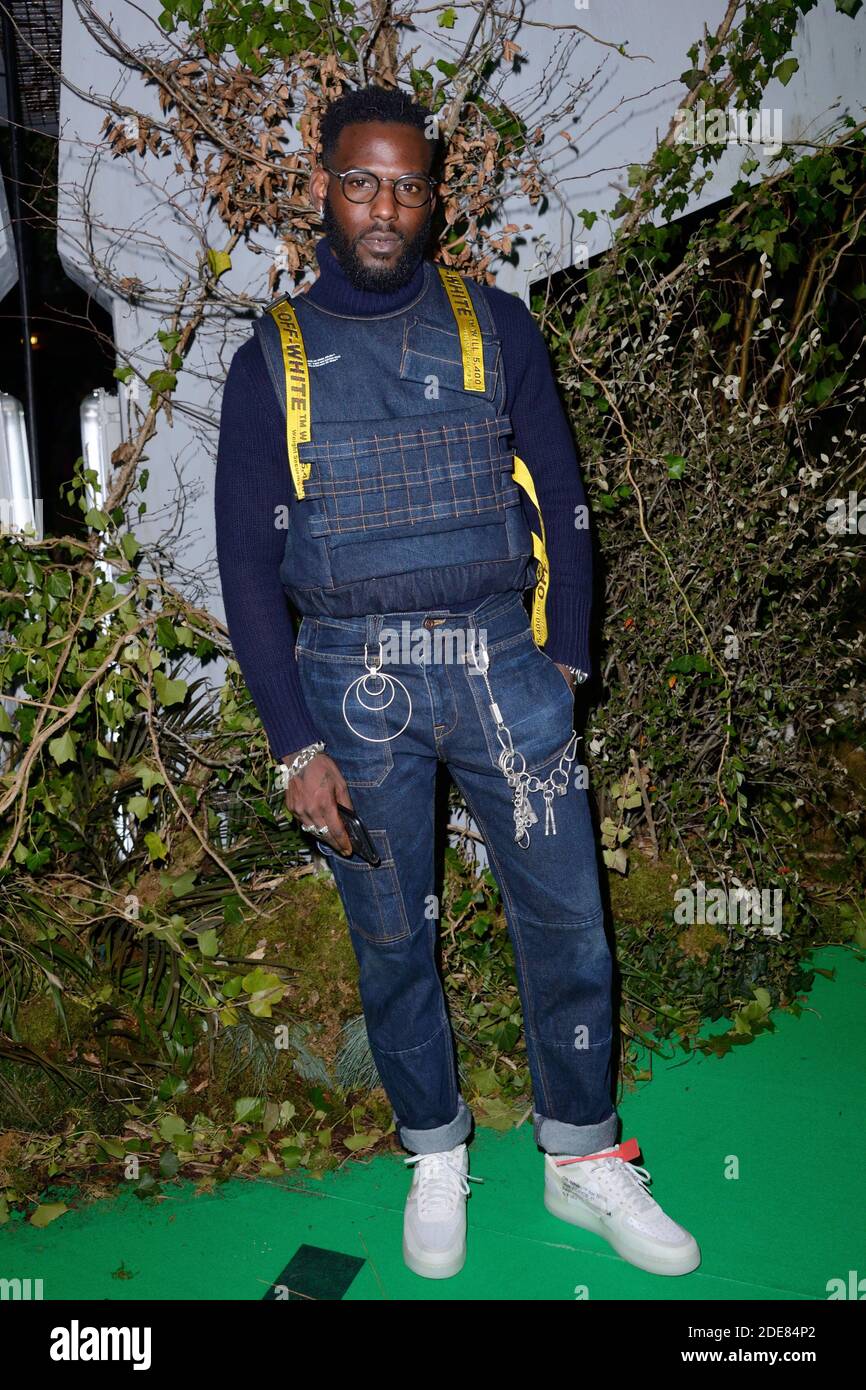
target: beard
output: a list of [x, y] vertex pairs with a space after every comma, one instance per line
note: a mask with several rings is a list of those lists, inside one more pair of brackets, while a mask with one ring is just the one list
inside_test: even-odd
[[433, 211], [428, 203], [428, 216], [414, 237], [404, 242], [394, 265], [367, 265], [360, 260], [351, 241], [342, 231], [333, 214], [329, 198], [325, 198], [322, 216], [323, 228], [334, 256], [355, 288], [380, 293], [390, 293], [402, 288], [412, 277], [423, 254], [429, 237]]

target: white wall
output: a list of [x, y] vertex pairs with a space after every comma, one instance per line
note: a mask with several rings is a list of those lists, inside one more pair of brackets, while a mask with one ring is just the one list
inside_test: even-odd
[[18, 274], [15, 245], [11, 223], [11, 216], [6, 194], [5, 181], [0, 177], [0, 301], [17, 285]]
[[[538, 262], [554, 270], [570, 265], [573, 240], [585, 241], [590, 258], [610, 245], [611, 225], [605, 216], [628, 188], [628, 165], [647, 162], [687, 91], [678, 77], [692, 65], [686, 50], [702, 35], [704, 23], [712, 34], [727, 10], [723, 0], [592, 0], [586, 9], [567, 0], [545, 0], [527, 5], [527, 18], [542, 18], [546, 23], [580, 24], [599, 38], [618, 43], [627, 40], [628, 59], [583, 37], [562, 72], [556, 58], [563, 48], [563, 36], [545, 28], [525, 29], [518, 40], [531, 57], [521, 76], [502, 89], [523, 114], [522, 97], [542, 72], [552, 75], [530, 108], [539, 113], [560, 108], [567, 100], [569, 85], [584, 83], [601, 66], [588, 94], [552, 130], [569, 132], [571, 141], [554, 132], [543, 147], [545, 166], [556, 179], [562, 199], [540, 217], [526, 199], [516, 199], [509, 208], [509, 221], [533, 224], [528, 238], [541, 233], [551, 251], [540, 250]], [[866, 39], [866, 7], [852, 20], [836, 11], [833, 0], [824, 0], [800, 22], [791, 53], [801, 65], [785, 87], [776, 79], [767, 86], [763, 107], [780, 111], [784, 139], [816, 140], [843, 111], [851, 112], [858, 121], [864, 118], [863, 50]], [[777, 168], [760, 149], [729, 146], [716, 166], [713, 179], [685, 211], [690, 212], [727, 196], [746, 155], [760, 159], [750, 181], [757, 181]], [[504, 288], [525, 293], [526, 277], [522, 266], [518, 272], [507, 266], [496, 281]], [[599, 214], [598, 222], [586, 233], [576, 215], [584, 208]], [[521, 259], [529, 270], [535, 258], [528, 246]]]

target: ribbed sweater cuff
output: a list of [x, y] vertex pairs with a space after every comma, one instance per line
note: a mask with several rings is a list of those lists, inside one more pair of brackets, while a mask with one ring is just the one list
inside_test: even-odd
[[272, 755], [278, 761], [289, 755], [293, 755], [312, 742], [328, 741], [312, 720], [300, 689], [287, 672], [276, 671], [271, 674], [257, 672], [250, 686], [250, 692], [268, 739]]
[[579, 668], [592, 675], [590, 652], [589, 633], [591, 610], [591, 597], [580, 593], [560, 589], [549, 594], [546, 609], [548, 637], [543, 650], [554, 661]]

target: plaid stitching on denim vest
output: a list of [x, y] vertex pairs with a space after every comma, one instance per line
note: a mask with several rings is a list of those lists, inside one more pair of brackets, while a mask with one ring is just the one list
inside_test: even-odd
[[511, 476], [512, 454], [500, 440], [508, 436], [512, 427], [506, 417], [383, 434], [359, 435], [342, 441], [302, 446], [301, 456], [314, 462], [307, 488], [308, 496], [322, 498], [322, 515], [310, 517], [311, 534], [327, 535], [369, 531], [450, 519], [464, 519], [501, 511], [502, 506], [519, 503], [519, 493]]

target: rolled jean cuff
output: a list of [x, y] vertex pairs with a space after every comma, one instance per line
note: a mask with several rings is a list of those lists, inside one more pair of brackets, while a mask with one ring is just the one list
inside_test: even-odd
[[618, 1113], [614, 1110], [609, 1118], [595, 1125], [579, 1126], [561, 1122], [533, 1112], [535, 1142], [547, 1153], [579, 1156], [592, 1154], [601, 1149], [612, 1147], [615, 1143], [619, 1120]]
[[[457, 1115], [449, 1123], [430, 1129], [410, 1129], [397, 1123], [397, 1135], [402, 1145], [414, 1153], [429, 1153], [449, 1151], [464, 1141], [470, 1133], [472, 1122], [472, 1112], [460, 1096]], [[394, 1113], [395, 1123], [397, 1118]]]

